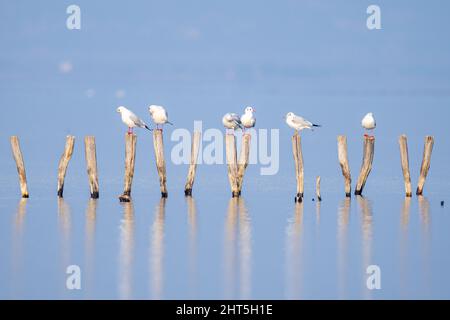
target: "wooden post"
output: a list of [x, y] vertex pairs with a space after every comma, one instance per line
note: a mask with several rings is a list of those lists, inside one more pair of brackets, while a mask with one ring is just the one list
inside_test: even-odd
[[22, 198], [29, 198], [29, 194], [27, 185], [27, 181], [24, 161], [23, 158], [18, 137], [13, 135], [10, 139], [12, 150], [13, 156], [16, 163], [17, 171], [19, 176], [19, 180]]
[[126, 134], [125, 139], [125, 167], [124, 186], [124, 190], [123, 194], [119, 198], [120, 202], [131, 202], [131, 193], [132, 183], [134, 175], [135, 164], [136, 150], [137, 136], [134, 134]]
[[66, 143], [64, 152], [60, 159], [58, 170], [58, 180], [57, 193], [58, 197], [63, 197], [64, 185], [65, 178], [68, 166], [72, 156], [74, 148], [75, 141], [75, 137], [73, 136], [67, 136], [66, 139]]
[[95, 137], [91, 136], [85, 136], [85, 154], [87, 167], [87, 171], [89, 180], [91, 199], [95, 199], [99, 198], [99, 189], [98, 176], [97, 163], [96, 148]]
[[316, 179], [316, 193], [317, 199], [319, 202], [323, 199], [321, 197], [320, 186], [321, 182], [321, 178], [319, 175]]
[[190, 167], [189, 168], [187, 179], [185, 186], [185, 196], [192, 196], [192, 191], [194, 183], [197, 165], [199, 151], [201, 139], [201, 132], [194, 132], [192, 140], [191, 151]]
[[425, 143], [424, 147], [423, 158], [421, 168], [420, 175], [417, 188], [416, 195], [421, 195], [423, 194], [423, 190], [426, 179], [430, 166], [431, 156], [434, 144], [434, 137], [430, 136], [426, 136], [425, 139]]
[[409, 165], [409, 157], [408, 153], [407, 136], [402, 134], [399, 138], [399, 142], [401, 159], [401, 163], [404, 180], [405, 187], [406, 197], [411, 197], [412, 195], [411, 185], [411, 181]]
[[235, 136], [231, 134], [226, 134], [226, 155], [228, 172], [228, 176], [232, 193], [232, 197], [239, 197], [238, 176], [237, 178], [238, 170], [237, 161], [236, 140]]
[[160, 186], [161, 194], [162, 198], [168, 198], [168, 193], [166, 184], [167, 180], [166, 173], [166, 168], [164, 154], [164, 150], [162, 130], [153, 130], [153, 140], [156, 160], [156, 164], [160, 182]]
[[238, 173], [237, 177], [238, 191], [240, 197], [241, 193], [245, 171], [249, 163], [250, 146], [251, 140], [251, 135], [249, 134], [244, 134], [242, 137], [242, 143], [239, 161], [238, 166]]
[[364, 150], [362, 166], [360, 172], [355, 191], [355, 195], [362, 195], [363, 190], [368, 177], [371, 171], [373, 162], [374, 152], [375, 138], [366, 136], [364, 138]]
[[303, 160], [301, 142], [301, 137], [297, 132], [293, 135], [292, 140], [293, 152], [295, 164], [296, 177], [297, 183], [297, 193], [295, 198], [295, 202], [302, 202], [304, 191], [304, 173]]
[[338, 157], [339, 161], [345, 181], [345, 191], [346, 197], [351, 197], [351, 174], [348, 159], [347, 144], [347, 140], [346, 136], [338, 136], [337, 141], [338, 139]]

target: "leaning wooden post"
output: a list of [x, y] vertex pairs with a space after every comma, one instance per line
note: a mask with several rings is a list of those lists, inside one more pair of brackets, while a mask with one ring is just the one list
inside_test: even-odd
[[73, 154], [74, 147], [75, 141], [75, 137], [73, 136], [67, 136], [66, 139], [65, 149], [60, 159], [58, 170], [58, 180], [57, 193], [58, 197], [63, 197], [64, 185], [65, 178], [68, 166], [70, 161]]
[[244, 134], [242, 137], [242, 142], [240, 156], [238, 166], [237, 182], [238, 186], [238, 191], [240, 197], [242, 189], [245, 172], [245, 171], [249, 163], [250, 146], [251, 140], [251, 135], [249, 134]]
[[201, 132], [194, 132], [192, 140], [191, 151], [190, 167], [189, 168], [187, 179], [185, 186], [185, 196], [192, 196], [192, 191], [194, 183], [197, 165], [199, 151], [201, 139]]
[[134, 134], [126, 134], [125, 139], [125, 168], [124, 185], [124, 189], [123, 193], [119, 198], [120, 202], [131, 202], [131, 193], [132, 183], [134, 175], [135, 164], [136, 150], [137, 136]]
[[13, 156], [16, 163], [17, 171], [19, 176], [19, 180], [22, 198], [29, 198], [29, 194], [27, 185], [27, 181], [24, 161], [23, 158], [18, 137], [13, 135], [10, 139], [12, 150]]
[[85, 154], [87, 167], [87, 171], [89, 180], [91, 199], [95, 199], [99, 198], [99, 189], [98, 176], [97, 163], [96, 148], [95, 137], [91, 136], [85, 136]]
[[366, 136], [364, 138], [364, 150], [362, 166], [360, 172], [355, 191], [355, 195], [361, 195], [368, 177], [371, 171], [372, 167], [374, 152], [375, 138]]
[[295, 202], [302, 202], [304, 191], [304, 175], [303, 160], [301, 142], [301, 137], [297, 132], [293, 135], [292, 140], [293, 152], [295, 164], [296, 177], [297, 185], [297, 193], [295, 198]]
[[423, 158], [421, 168], [420, 175], [417, 188], [416, 195], [421, 195], [423, 194], [423, 190], [428, 172], [430, 167], [431, 156], [434, 144], [434, 137], [430, 136], [426, 136], [425, 139], [425, 143], [424, 147]]
[[321, 178], [319, 175], [316, 179], [316, 196], [318, 201], [320, 202], [322, 200], [321, 195], [320, 187], [321, 183]]
[[347, 140], [346, 136], [338, 136], [337, 141], [338, 139], [338, 157], [339, 161], [345, 181], [345, 191], [346, 197], [351, 197], [351, 174], [348, 159], [347, 144]]
[[237, 158], [236, 143], [236, 139], [234, 134], [226, 134], [226, 156], [228, 172], [228, 176], [232, 193], [232, 197], [239, 197], [239, 191], [237, 174], [238, 174]]
[[160, 182], [160, 186], [161, 194], [162, 198], [168, 198], [168, 193], [166, 184], [167, 180], [166, 173], [166, 167], [164, 155], [164, 151], [163, 138], [162, 130], [153, 130], [153, 140], [156, 160], [156, 164]]
[[402, 134], [399, 138], [399, 142], [401, 159], [401, 163], [404, 180], [406, 197], [411, 197], [412, 195], [411, 185], [411, 181], [409, 165], [409, 157], [408, 153], [407, 136]]

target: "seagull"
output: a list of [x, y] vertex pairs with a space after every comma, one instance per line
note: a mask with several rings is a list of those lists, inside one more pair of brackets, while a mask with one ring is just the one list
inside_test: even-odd
[[168, 121], [168, 114], [164, 107], [155, 105], [151, 105], [148, 109], [153, 120], [156, 125], [157, 129], [162, 130], [162, 128], [160, 129], [159, 128], [160, 125], [168, 124], [173, 125], [172, 123]]
[[366, 132], [364, 135], [366, 137], [370, 137], [368, 138], [374, 139], [374, 137], [369, 135], [368, 135], [367, 131], [372, 130], [376, 128], [376, 123], [373, 113], [368, 113], [362, 120], [361, 124], [362, 126], [366, 131]]
[[256, 123], [256, 119], [253, 113], [257, 111], [252, 107], [247, 107], [245, 110], [244, 116], [243, 114], [240, 119], [240, 120], [243, 127], [244, 128], [243, 131], [245, 131], [245, 129], [249, 129], [255, 127]]
[[122, 121], [128, 126], [128, 134], [133, 134], [133, 128], [137, 127], [144, 128], [148, 129], [149, 131], [153, 131], [145, 124], [146, 123], [136, 116], [133, 112], [122, 106], [121, 106], [117, 108], [117, 112], [121, 114]]
[[243, 129], [243, 127], [239, 116], [235, 113], [228, 113], [224, 115], [222, 119], [222, 122], [224, 126], [227, 130], [227, 134], [230, 129], [234, 131], [235, 130], [239, 128]]
[[320, 125], [314, 124], [307, 120], [301, 117], [296, 115], [292, 112], [288, 112], [285, 118], [288, 125], [289, 126], [299, 132], [303, 130], [304, 129], [309, 129], [313, 130], [314, 127], [321, 127]]

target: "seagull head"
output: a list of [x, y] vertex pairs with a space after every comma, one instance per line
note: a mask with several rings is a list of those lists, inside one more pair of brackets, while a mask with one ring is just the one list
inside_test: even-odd
[[116, 111], [119, 113], [121, 113], [126, 109], [122, 106], [121, 106], [119, 107], [118, 107]]
[[256, 109], [252, 108], [254, 107], [248, 106], [250, 107], [246, 107], [245, 112], [246, 113], [252, 113], [256, 112]]
[[289, 119], [293, 118], [295, 116], [294, 113], [290, 112], [286, 114], [285, 118], [286, 120]]

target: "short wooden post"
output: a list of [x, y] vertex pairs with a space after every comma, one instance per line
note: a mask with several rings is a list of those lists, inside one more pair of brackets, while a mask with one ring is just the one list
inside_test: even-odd
[[134, 174], [135, 164], [136, 150], [137, 136], [134, 134], [126, 134], [125, 139], [125, 168], [124, 185], [124, 189], [123, 193], [119, 198], [120, 202], [131, 202], [131, 191]]
[[58, 197], [63, 197], [64, 186], [65, 178], [68, 166], [70, 161], [73, 154], [74, 147], [75, 141], [75, 137], [73, 136], [67, 136], [66, 139], [65, 149], [60, 159], [58, 170], [58, 180], [57, 193]]
[[187, 180], [185, 186], [185, 196], [192, 196], [192, 191], [194, 183], [197, 165], [200, 145], [201, 139], [201, 132], [194, 132], [192, 139], [191, 150], [191, 154], [190, 165], [188, 173]]
[[238, 166], [238, 173], [237, 177], [238, 189], [239, 197], [241, 194], [245, 172], [245, 171], [249, 163], [250, 146], [251, 140], [251, 135], [249, 134], [244, 134], [242, 137], [242, 143], [239, 161]]
[[89, 180], [91, 199], [95, 199], [99, 198], [99, 188], [98, 177], [97, 162], [96, 149], [95, 136], [85, 136], [85, 154], [87, 167], [87, 171]]
[[347, 140], [346, 136], [338, 136], [337, 141], [338, 139], [338, 157], [339, 161], [345, 181], [345, 191], [346, 197], [351, 197], [351, 174], [348, 159], [347, 144]]
[[24, 161], [23, 158], [18, 137], [13, 135], [10, 139], [11, 146], [14, 159], [15, 160], [18, 174], [22, 198], [29, 198], [29, 194], [27, 185], [27, 181]]
[[297, 132], [293, 135], [292, 140], [293, 152], [295, 164], [296, 177], [297, 185], [297, 193], [295, 198], [295, 202], [302, 202], [303, 198], [304, 190], [304, 173], [303, 160], [301, 142], [301, 137]]
[[239, 197], [238, 176], [237, 178], [238, 170], [237, 161], [236, 140], [235, 136], [231, 134], [226, 134], [226, 156], [228, 172], [228, 176], [232, 193], [232, 197]]
[[321, 195], [320, 187], [321, 183], [321, 177], [319, 176], [317, 176], [316, 181], [316, 196], [318, 201], [320, 202], [322, 200]]
[[366, 136], [364, 138], [364, 150], [362, 166], [360, 172], [355, 191], [355, 195], [361, 195], [362, 193], [368, 177], [371, 171], [373, 162], [374, 152], [375, 138]]
[[163, 138], [162, 130], [153, 130], [153, 140], [156, 160], [156, 164], [160, 182], [160, 186], [161, 194], [162, 198], [168, 198], [168, 193], [166, 184], [167, 180], [166, 173], [166, 167], [164, 155], [164, 151]]
[[404, 180], [405, 189], [406, 197], [411, 197], [412, 195], [411, 185], [411, 181], [409, 165], [409, 158], [408, 151], [407, 136], [402, 134], [399, 138], [399, 142], [401, 159], [401, 163]]
[[420, 175], [417, 188], [416, 195], [421, 195], [423, 194], [423, 190], [428, 172], [430, 167], [431, 156], [434, 144], [434, 137], [430, 136], [426, 136], [425, 139], [425, 143], [424, 147], [423, 158], [421, 168]]

